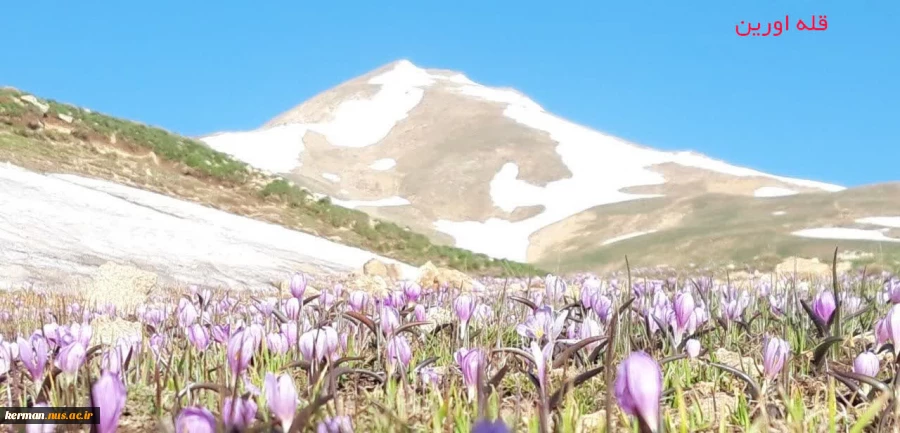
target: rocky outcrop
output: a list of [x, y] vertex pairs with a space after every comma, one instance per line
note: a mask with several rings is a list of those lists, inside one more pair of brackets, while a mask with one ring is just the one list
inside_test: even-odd
[[144, 303], [152, 292], [157, 288], [158, 276], [154, 273], [141, 270], [132, 266], [120, 265], [111, 262], [107, 262], [99, 267], [93, 278], [89, 281], [82, 284], [80, 291], [84, 299], [91, 304], [99, 306], [111, 304], [116, 306], [118, 312], [132, 311], [140, 304]]
[[483, 288], [481, 284], [472, 279], [469, 275], [457, 270], [445, 268], [439, 268], [429, 261], [419, 269], [419, 277], [417, 282], [424, 288], [438, 288], [444, 285], [454, 288], [460, 289], [465, 292]]
[[107, 316], [100, 316], [91, 321], [92, 332], [91, 345], [104, 344], [112, 345], [117, 343], [119, 339], [124, 339], [131, 342], [140, 342], [142, 338], [141, 323], [120, 319], [122, 318], [111, 318]]

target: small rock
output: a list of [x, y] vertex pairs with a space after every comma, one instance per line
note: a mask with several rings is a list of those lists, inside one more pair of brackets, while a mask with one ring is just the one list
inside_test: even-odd
[[141, 270], [132, 266], [125, 266], [109, 262], [100, 266], [93, 278], [89, 283], [83, 285], [80, 290], [85, 300], [98, 306], [113, 304], [120, 313], [132, 310], [146, 301], [151, 292], [157, 288], [158, 276], [154, 273]]
[[382, 262], [376, 259], [372, 259], [363, 264], [363, 274], [367, 276], [374, 276], [387, 277], [388, 273], [387, 266]]
[[696, 406], [692, 405], [689, 399], [687, 404], [688, 408], [696, 407], [700, 413], [708, 417], [713, 418], [728, 417], [737, 407], [737, 398], [733, 395], [719, 391], [706, 394], [697, 393]]
[[71, 123], [75, 120], [72, 116], [65, 114], [61, 113], [57, 113], [57, 117], [61, 120], [67, 123]]
[[365, 292], [376, 298], [384, 299], [388, 294], [388, 285], [384, 278], [380, 276], [361, 275], [352, 280], [349, 286], [352, 290], [360, 290]]
[[464, 273], [456, 270], [445, 268], [438, 268], [430, 261], [419, 268], [419, 278], [418, 283], [424, 288], [432, 288], [439, 287], [445, 284], [453, 288], [460, 288], [465, 292], [472, 291], [476, 286], [479, 288], [483, 286], [477, 283], [470, 277]]
[[104, 344], [114, 345], [121, 338], [131, 341], [141, 341], [142, 337], [142, 328], [141, 323], [124, 320], [120, 318], [110, 318], [107, 316], [100, 316], [91, 321], [92, 332], [91, 345]]
[[395, 263], [387, 264], [387, 276], [394, 280], [398, 280], [402, 278], [403, 272], [399, 265]]
[[49, 109], [49, 105], [40, 102], [35, 96], [31, 95], [24, 95], [19, 97], [20, 99], [33, 105], [40, 110], [42, 114], [47, 112]]
[[577, 421], [578, 425], [576, 429], [577, 432], [589, 432], [600, 431], [601, 427], [606, 425], [606, 410], [601, 410], [596, 412], [580, 416]]

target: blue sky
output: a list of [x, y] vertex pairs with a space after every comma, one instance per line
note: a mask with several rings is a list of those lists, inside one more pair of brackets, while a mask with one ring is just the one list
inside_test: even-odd
[[[307, 1], [211, 2], [163, 0], [150, 1], [47, 1], [4, 4], [4, 61], [0, 63], [0, 82], [44, 96], [195, 136], [221, 130], [250, 129], [323, 90], [397, 59], [406, 58], [420, 66], [460, 70], [483, 84], [518, 88], [554, 114], [662, 150], [692, 149], [734, 163], [774, 173], [839, 183], [849, 186], [900, 179], [900, 36], [895, 28], [900, 20], [900, 2], [838, 0], [548, 1]], [[741, 20], [768, 23], [789, 14], [792, 28], [777, 38], [737, 37], [734, 27]], [[793, 26], [797, 19], [826, 14], [830, 28], [820, 32], [799, 32]]]

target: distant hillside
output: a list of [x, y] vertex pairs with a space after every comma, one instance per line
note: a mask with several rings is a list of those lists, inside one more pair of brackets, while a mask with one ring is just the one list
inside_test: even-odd
[[825, 259], [836, 244], [890, 259], [900, 246], [899, 227], [869, 222], [900, 219], [900, 191], [895, 183], [847, 190], [843, 186], [770, 174], [724, 162], [693, 152], [666, 152], [631, 143], [557, 117], [518, 91], [477, 84], [458, 71], [422, 68], [400, 60], [340, 84], [279, 115], [254, 131], [216, 133], [201, 140], [255, 167], [277, 173], [344, 206], [356, 208], [382, 219], [411, 227], [437, 243], [454, 245], [492, 256], [537, 264], [545, 269], [598, 270], [621, 266], [623, 254], [649, 265], [660, 263], [682, 266], [747, 262], [766, 266], [796, 254]]
[[497, 260], [459, 248], [433, 244], [429, 238], [394, 223], [373, 218], [363, 212], [332, 204], [328, 198], [318, 198], [281, 177], [265, 173], [197, 141], [156, 128], [36, 97], [11, 88], [1, 88], [0, 93], [0, 160], [41, 172], [77, 174], [111, 181], [206, 205], [232, 213], [278, 224], [383, 255], [409, 264], [420, 265], [428, 261], [477, 274], [494, 275], [531, 275], [543, 273], [533, 266], [506, 260]]

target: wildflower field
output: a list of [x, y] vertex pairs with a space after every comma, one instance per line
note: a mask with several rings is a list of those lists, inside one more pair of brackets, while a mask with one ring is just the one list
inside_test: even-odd
[[[222, 290], [191, 287], [159, 293], [132, 308], [88, 304], [77, 295], [41, 290], [16, 290], [0, 294], [2, 342], [0, 349], [0, 397], [10, 406], [100, 406], [98, 431], [257, 432], [498, 432], [511, 431], [556, 432], [632, 431], [651, 432], [751, 431], [830, 432], [897, 431], [900, 406], [895, 396], [900, 326], [900, 279], [887, 272], [856, 271], [828, 276], [760, 274], [734, 281], [718, 270], [669, 275], [625, 270], [611, 275], [482, 280], [486, 289], [475, 291], [397, 281], [389, 291], [377, 293], [343, 288], [347, 282], [294, 275], [282, 289]], [[27, 425], [28, 431], [63, 431], [74, 426]]]

